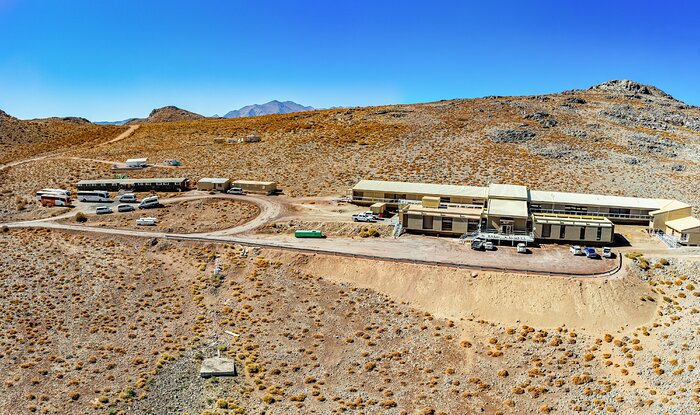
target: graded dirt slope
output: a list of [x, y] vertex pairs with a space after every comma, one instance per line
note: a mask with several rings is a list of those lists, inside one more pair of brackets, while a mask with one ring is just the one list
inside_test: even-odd
[[295, 263], [303, 268], [306, 272], [336, 281], [373, 289], [410, 304], [415, 307], [443, 318], [457, 319], [469, 317], [507, 324], [521, 323], [543, 328], [564, 327], [594, 331], [623, 329], [644, 324], [652, 318], [656, 307], [652, 303], [639, 301], [640, 296], [648, 294], [647, 286], [637, 278], [628, 276], [612, 279], [582, 278], [578, 279], [530, 275], [478, 272], [462, 270], [319, 256], [311, 260], [300, 256]]
[[88, 148], [117, 136], [121, 132], [127, 127], [95, 125], [82, 118], [55, 118], [31, 120], [20, 120], [0, 111], [0, 166], [10, 163], [38, 156], [47, 153], [57, 153], [72, 147]]

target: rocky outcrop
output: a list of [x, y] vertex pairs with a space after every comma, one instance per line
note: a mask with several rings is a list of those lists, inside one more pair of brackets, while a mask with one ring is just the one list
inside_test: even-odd
[[146, 119], [132, 119], [125, 124], [129, 125], [145, 123], [158, 123], [167, 122], [188, 121], [197, 120], [205, 118], [204, 116], [173, 106], [168, 106], [160, 108], [154, 109]]
[[527, 130], [503, 129], [492, 129], [487, 133], [487, 137], [494, 143], [523, 143], [528, 141], [536, 137], [536, 135], [534, 132]]
[[648, 95], [675, 100], [672, 96], [666, 93], [655, 86], [642, 84], [631, 80], [612, 80], [590, 87], [589, 90], [598, 90], [622, 94], [631, 94]]

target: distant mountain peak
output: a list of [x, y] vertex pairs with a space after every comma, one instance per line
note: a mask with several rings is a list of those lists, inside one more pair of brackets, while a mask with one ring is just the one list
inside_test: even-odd
[[144, 119], [140, 119], [136, 118], [128, 121], [126, 125], [145, 123], [176, 122], [179, 121], [188, 121], [201, 119], [206, 117], [199, 114], [188, 111], [175, 106], [166, 106], [152, 110], [148, 117]]
[[263, 104], [257, 104], [245, 106], [237, 110], [231, 111], [225, 114], [223, 118], [235, 118], [274, 114], [285, 114], [295, 112], [301, 112], [314, 110], [314, 108], [310, 106], [304, 106], [291, 101], [283, 101], [273, 100]]
[[645, 95], [649, 95], [671, 99], [675, 99], [671, 95], [652, 85], [648, 85], [630, 80], [610, 80], [597, 85], [595, 85], [589, 88], [591, 90], [600, 90], [609, 91], [615, 93], [622, 93], [627, 94], [629, 93]]

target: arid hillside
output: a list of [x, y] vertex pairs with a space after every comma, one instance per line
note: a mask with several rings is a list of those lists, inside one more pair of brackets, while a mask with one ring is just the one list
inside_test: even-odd
[[154, 109], [147, 118], [136, 118], [128, 121], [125, 125], [130, 125], [146, 123], [153, 123], [172, 122], [179, 121], [196, 120], [204, 118], [204, 116], [173, 106], [167, 106], [160, 108]]
[[[361, 178], [483, 185], [491, 181], [524, 184], [543, 190], [576, 191], [677, 198], [698, 204], [700, 200], [694, 184], [700, 176], [700, 109], [678, 101], [656, 88], [628, 81], [612, 81], [584, 90], [573, 90], [558, 94], [518, 97], [490, 97], [419, 104], [325, 110], [237, 119], [207, 119], [144, 125], [128, 139], [106, 146], [76, 150], [74, 156], [123, 161], [130, 157], [148, 157], [155, 162], [177, 157], [184, 165], [178, 172], [150, 170], [141, 175], [184, 175], [194, 179], [212, 176], [275, 180], [291, 195], [339, 194]], [[262, 142], [246, 144], [222, 144], [213, 142], [215, 138], [237, 137], [249, 134], [261, 136]]]
[[[0, 391], [0, 413], [105, 414], [328, 414], [333, 413], [434, 414], [480, 413], [491, 414], [628, 414], [697, 413], [700, 388], [696, 371], [698, 360], [698, 265], [689, 261], [646, 258], [653, 266], [645, 271], [632, 264], [624, 279], [595, 281], [452, 271], [446, 274], [430, 266], [404, 265], [398, 268], [357, 261], [320, 258], [310, 255], [247, 248], [230, 244], [211, 245], [49, 231], [11, 229], [0, 236], [0, 283]], [[204, 379], [198, 376], [201, 359], [219, 353], [236, 361], [239, 377]], [[623, 310], [611, 310], [609, 326], [591, 327], [588, 316], [605, 314], [625, 291]], [[466, 307], [459, 306], [450, 284], [458, 284], [472, 299]], [[501, 289], [501, 301], [514, 300], [513, 313], [495, 309], [494, 294]], [[448, 284], [431, 290], [445, 277]], [[518, 289], [504, 288], [504, 279]], [[530, 299], [523, 309], [522, 298]]]
[[0, 165], [44, 154], [57, 152], [75, 146], [85, 148], [110, 139], [126, 129], [126, 127], [95, 125], [84, 119], [72, 117], [64, 118], [54, 118], [30, 120], [21, 120], [0, 111]]

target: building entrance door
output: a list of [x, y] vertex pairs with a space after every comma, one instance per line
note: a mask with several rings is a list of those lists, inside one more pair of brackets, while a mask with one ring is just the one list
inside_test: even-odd
[[513, 225], [511, 224], [502, 224], [501, 227], [501, 233], [504, 234], [512, 234], [513, 232]]

